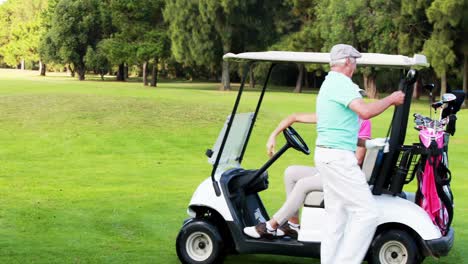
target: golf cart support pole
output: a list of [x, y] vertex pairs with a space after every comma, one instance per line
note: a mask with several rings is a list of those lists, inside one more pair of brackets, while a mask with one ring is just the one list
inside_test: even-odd
[[238, 157], [239, 164], [241, 163], [252, 132], [259, 110], [261, 106], [266, 89], [267, 85], [273, 69], [276, 64], [272, 63], [267, 74], [258, 103], [257, 104], [256, 108], [247, 136], [246, 140], [243, 147], [239, 159]]
[[221, 145], [218, 151], [215, 163], [214, 162], [211, 177], [212, 181], [214, 190], [215, 190], [216, 196], [220, 196], [221, 194], [220, 188], [215, 178], [215, 174], [226, 143], [228, 137], [234, 120], [243, 90], [248, 73], [248, 70], [252, 62], [248, 63], [244, 66], [244, 73], [238, 93], [232, 112], [229, 120], [228, 123], [225, 134], [222, 141]]
[[276, 153], [275, 154], [273, 157], [256, 172], [254, 177], [252, 177], [251, 182], [258, 178], [261, 175], [283, 154], [290, 148], [289, 144], [286, 144]]
[[375, 178], [375, 184], [372, 193], [375, 195], [381, 195], [386, 189], [394, 195], [398, 194], [401, 190], [404, 183], [404, 179], [398, 179], [393, 175], [401, 147], [404, 143], [405, 139], [410, 107], [412, 98], [413, 86], [416, 81], [418, 75], [416, 70], [413, 69], [408, 72], [406, 78], [401, 81], [400, 84], [399, 90], [405, 93], [404, 103], [400, 106], [396, 106], [395, 109], [390, 127], [391, 129], [389, 144], [389, 152], [384, 154], [383, 153], [383, 158], [380, 164], [374, 168], [371, 178]]

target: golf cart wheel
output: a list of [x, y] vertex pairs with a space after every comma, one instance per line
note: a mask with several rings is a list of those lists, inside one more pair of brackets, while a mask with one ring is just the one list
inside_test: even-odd
[[376, 237], [372, 243], [371, 252], [369, 263], [374, 264], [417, 264], [421, 263], [421, 259], [417, 245], [413, 238], [407, 232], [400, 230], [389, 230], [380, 234]]
[[221, 263], [224, 256], [222, 238], [217, 228], [209, 222], [201, 220], [195, 220], [183, 226], [177, 238], [176, 245], [177, 255], [182, 263], [193, 264], [198, 264]]

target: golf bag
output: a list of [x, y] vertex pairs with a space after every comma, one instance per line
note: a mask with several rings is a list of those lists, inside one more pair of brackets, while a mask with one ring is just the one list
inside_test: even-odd
[[426, 128], [419, 131], [419, 135], [422, 147], [421, 157], [416, 174], [418, 181], [418, 189], [416, 193], [416, 203], [422, 207], [428, 214], [433, 222], [440, 230], [443, 235], [448, 233], [453, 217], [453, 195], [450, 187], [451, 177], [451, 173], [447, 166], [448, 162], [447, 151], [449, 135], [443, 131], [438, 131]]

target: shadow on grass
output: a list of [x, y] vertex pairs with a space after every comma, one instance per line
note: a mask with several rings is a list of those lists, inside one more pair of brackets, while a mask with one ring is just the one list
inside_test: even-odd
[[224, 263], [229, 264], [239, 263], [250, 264], [281, 264], [285, 263], [298, 264], [316, 264], [320, 263], [319, 259], [307, 258], [295, 257], [287, 256], [265, 255], [231, 255], [225, 258]]

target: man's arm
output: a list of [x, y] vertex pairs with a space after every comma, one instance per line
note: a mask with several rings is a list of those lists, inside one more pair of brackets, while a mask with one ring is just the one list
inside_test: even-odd
[[276, 137], [279, 133], [280, 133], [285, 129], [294, 123], [298, 122], [301, 123], [317, 123], [316, 113], [294, 113], [281, 121], [274, 131], [271, 133], [269, 138], [267, 142], [267, 153], [270, 157], [275, 153]]
[[370, 103], [366, 103], [363, 99], [359, 98], [352, 100], [349, 104], [349, 108], [359, 115], [360, 119], [369, 119], [380, 114], [392, 105], [399, 105], [403, 104], [405, 94], [401, 91], [397, 91], [386, 97], [380, 100]]

